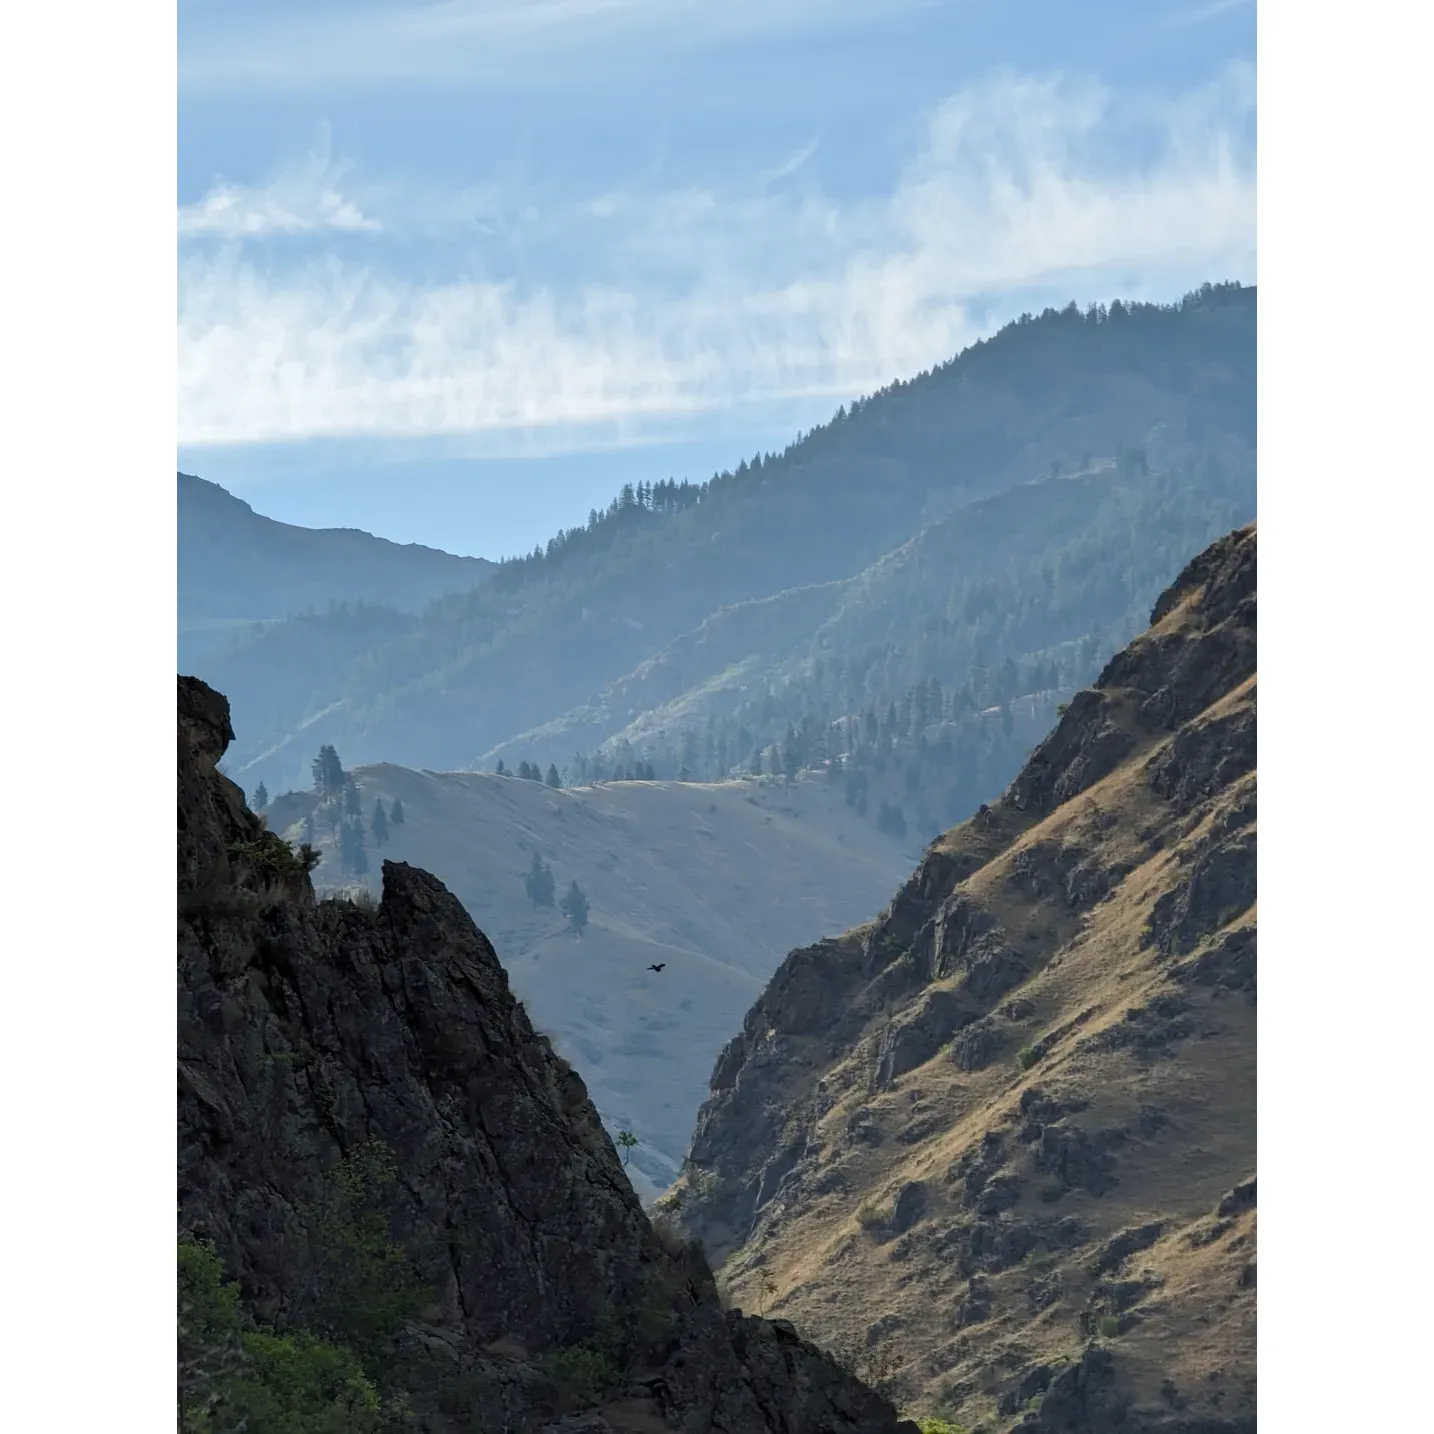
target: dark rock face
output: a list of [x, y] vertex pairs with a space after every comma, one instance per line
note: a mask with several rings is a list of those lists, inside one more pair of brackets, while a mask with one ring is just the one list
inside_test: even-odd
[[1123, 1393], [1116, 1354], [1096, 1342], [1086, 1346], [1079, 1358], [1064, 1365], [1048, 1380], [1039, 1407], [1029, 1407], [1017, 1427], [1025, 1434], [1255, 1434], [1256, 1422], [1254, 1412], [1236, 1414], [1229, 1417], [1193, 1416], [1132, 1408], [1132, 1400]]
[[1254, 831], [1247, 827], [1224, 840], [1207, 845], [1198, 855], [1180, 882], [1158, 899], [1151, 914], [1147, 937], [1164, 955], [1185, 955], [1193, 950], [1205, 934], [1218, 928], [1253, 904], [1256, 890], [1256, 840]]
[[1182, 729], [1147, 768], [1151, 787], [1183, 814], [1256, 769], [1256, 721], [1253, 708], [1244, 706], [1233, 713], [1202, 725]]
[[[720, 1309], [709, 1269], [696, 1247], [659, 1237], [642, 1211], [579, 1077], [533, 1030], [490, 944], [438, 880], [402, 863], [385, 863], [380, 908], [315, 901], [306, 875], [256, 880], [235, 848], [256, 841], [263, 829], [215, 765], [232, 736], [226, 700], [200, 682], [179, 679], [178, 1184], [181, 1230], [211, 1239], [256, 1318], [282, 1327], [307, 1326], [360, 1345], [413, 1406], [415, 1434], [576, 1427], [543, 1357], [587, 1342], [610, 1352], [614, 1399], [626, 1390], [671, 1429], [896, 1434], [893, 1407], [792, 1332]], [[578, 1423], [595, 1434], [625, 1425], [595, 1394]], [[372, 1328], [349, 1327], [360, 1305], [384, 1315]]]
[[1137, 1227], [1132, 1227], [1120, 1232], [1105, 1243], [1093, 1264], [1093, 1273], [1098, 1274], [1110, 1273], [1118, 1269], [1130, 1255], [1149, 1248], [1159, 1239], [1164, 1229], [1164, 1222], [1156, 1221]]
[[1177, 995], [1165, 994], [1154, 998], [1149, 1005], [1127, 1009], [1123, 1023], [1087, 1041], [1086, 1049], [1099, 1050], [1129, 1049], [1144, 1055], [1169, 1054], [1174, 1043], [1191, 1035], [1195, 1028], [1189, 1012], [1189, 1004]]
[[1253, 1176], [1229, 1191], [1222, 1199], [1217, 1210], [1219, 1216], [1228, 1217], [1242, 1213], [1247, 1210], [1255, 1208], [1257, 1201], [1257, 1179]]
[[1023, 890], [1034, 896], [1058, 896], [1073, 910], [1087, 910], [1099, 901], [1128, 874], [1128, 868], [1106, 868], [1093, 861], [1079, 847], [1061, 847], [1053, 843], [1037, 843], [1019, 853], [1013, 865], [1017, 882]]
[[1052, 1175], [1067, 1189], [1083, 1189], [1094, 1195], [1104, 1194], [1115, 1185], [1113, 1152], [1125, 1139], [1125, 1132], [1117, 1128], [1101, 1128], [1090, 1131], [1061, 1122], [1043, 1126], [1034, 1161], [1038, 1168]]
[[1228, 990], [1245, 992], [1253, 1001], [1256, 987], [1257, 934], [1254, 926], [1244, 926], [1224, 934], [1213, 944], [1176, 970], [1176, 977], [1196, 985], [1221, 987]]
[[1017, 809], [1045, 815], [1112, 773], [1133, 748], [1135, 739], [1114, 721], [1109, 696], [1090, 688], [1075, 695], [1053, 733], [1037, 749], [1010, 790], [1010, 798]]
[[890, 1026], [883, 1037], [874, 1084], [877, 1089], [888, 1089], [894, 1080], [930, 1060], [972, 1018], [952, 992], [937, 989], [928, 992], [916, 1007]]
[[988, 1019], [967, 1028], [959, 1033], [952, 1046], [952, 1059], [961, 1070], [969, 1072], [981, 1069], [995, 1059], [1001, 1047], [1001, 1036], [994, 1023]]
[[920, 1220], [926, 1209], [927, 1197], [924, 1185], [918, 1181], [904, 1183], [895, 1200], [891, 1220], [892, 1233], [902, 1234], [909, 1230]]

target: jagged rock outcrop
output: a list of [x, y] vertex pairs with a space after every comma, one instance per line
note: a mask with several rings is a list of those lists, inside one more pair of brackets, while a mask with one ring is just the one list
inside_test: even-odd
[[357, 1348], [387, 1390], [403, 1392], [415, 1434], [488, 1434], [500, 1430], [721, 1430], [733, 1434], [898, 1434], [894, 1408], [786, 1326], [723, 1311], [701, 1249], [653, 1227], [642, 1211], [579, 1077], [532, 1028], [490, 944], [437, 879], [404, 864], [384, 863], [382, 902], [372, 909], [345, 901], [316, 902], [302, 863], [263, 827], [216, 765], [232, 737], [227, 702], [201, 682], [180, 677], [178, 772], [179, 1213], [182, 1234], [211, 1241], [255, 1319], [280, 1330], [302, 1328]]
[[[870, 925], [790, 954], [719, 1061], [677, 1194], [684, 1227], [725, 1260], [724, 1283], [835, 1347], [862, 1342], [903, 1404], [990, 1429], [1238, 1432], [1254, 1426], [1254, 1226], [1256, 539], [1253, 525], [1222, 538], [1192, 562], [1156, 604], [1149, 630], [1111, 660], [1092, 689], [1078, 694], [1002, 798], [935, 842], [892, 904]], [[866, 1325], [874, 1307], [902, 1334]]]

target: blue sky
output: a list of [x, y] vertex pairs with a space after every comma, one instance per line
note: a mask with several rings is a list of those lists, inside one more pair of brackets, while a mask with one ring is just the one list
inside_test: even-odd
[[827, 417], [841, 401], [938, 362], [1025, 308], [1117, 297], [1171, 298], [1207, 279], [1254, 279], [1254, 5], [1243, 0], [557, 0], [243, 0], [181, 0], [179, 78], [179, 462], [287, 522], [350, 526], [487, 557], [525, 549], [585, 515], [627, 480], [706, 476]]

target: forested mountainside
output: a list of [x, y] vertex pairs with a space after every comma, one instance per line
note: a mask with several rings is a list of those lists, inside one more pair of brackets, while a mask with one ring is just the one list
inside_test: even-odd
[[869, 1377], [905, 1405], [939, 1410], [960, 1426], [994, 1431], [1242, 1434], [1255, 1428], [1256, 1142], [1256, 538], [1253, 525], [1224, 537], [1190, 563], [1153, 608], [1149, 630], [1107, 664], [1093, 688], [1078, 693], [1003, 796], [933, 844], [913, 876], [874, 922], [790, 953], [717, 1063], [683, 1176], [664, 1206], [718, 1258], [732, 1299], [784, 1318], [831, 1348], [857, 1351]]
[[[465, 592], [484, 580], [495, 566], [484, 559], [457, 556], [415, 544], [402, 545], [353, 529], [309, 529], [266, 518], [221, 487], [196, 476], [179, 473], [178, 482], [178, 621], [182, 657], [226, 647], [257, 623], [277, 620], [312, 609], [323, 613], [336, 603], [416, 612], [441, 595]], [[385, 633], [380, 625], [370, 635]]]
[[382, 904], [314, 899], [309, 856], [267, 831], [216, 765], [233, 737], [226, 700], [200, 681], [178, 679], [178, 996], [179, 1416], [182, 1434], [237, 1434], [246, 1429], [312, 1434], [493, 1434], [650, 1434], [657, 1429], [759, 1434], [918, 1434], [887, 1402], [784, 1324], [723, 1310], [701, 1248], [646, 1218], [578, 1075], [532, 1027], [488, 941], [437, 879], [405, 863], [384, 863]]
[[1015, 681], [1020, 695], [1081, 685], [1137, 629], [1140, 614], [1193, 551], [1254, 513], [1256, 291], [1230, 285], [1203, 289], [1178, 305], [1054, 311], [1015, 323], [939, 368], [856, 403], [779, 454], [757, 455], [707, 482], [630, 486], [584, 526], [557, 533], [544, 550], [499, 566], [487, 583], [414, 614], [347, 610], [276, 623], [205, 659], [201, 672], [231, 693], [243, 736], [230, 765], [243, 785], [299, 786], [316, 743], [333, 742], [356, 764], [382, 760], [435, 769], [482, 767], [508, 753], [576, 769], [582, 758], [610, 767], [622, 741], [675, 777], [689, 733], [702, 744], [713, 721], [713, 762], [724, 734], [731, 768], [785, 739], [787, 727], [883, 712], [921, 682], [968, 695], [972, 717]]

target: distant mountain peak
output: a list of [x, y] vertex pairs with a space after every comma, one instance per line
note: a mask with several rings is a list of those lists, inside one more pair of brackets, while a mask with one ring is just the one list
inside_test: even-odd
[[417, 613], [437, 598], [470, 590], [485, 581], [495, 565], [483, 559], [456, 555], [417, 544], [399, 544], [355, 528], [308, 528], [271, 519], [213, 481], [181, 472], [177, 474], [179, 625], [187, 659], [226, 641], [236, 627], [345, 603]]

